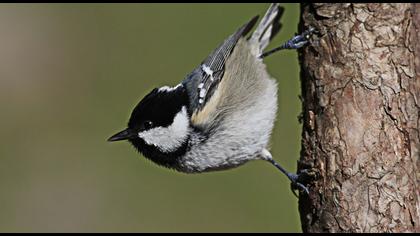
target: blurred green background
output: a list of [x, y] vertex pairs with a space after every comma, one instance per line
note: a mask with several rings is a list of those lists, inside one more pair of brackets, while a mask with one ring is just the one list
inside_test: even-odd
[[[142, 157], [127, 142], [107, 143], [106, 138], [125, 127], [132, 109], [142, 97], [155, 87], [177, 84], [221, 42], [254, 15], [263, 15], [270, 4], [0, 4], [0, 11], [0, 148], [0, 232], [301, 232], [296, 199], [290, 190], [288, 179], [267, 162], [255, 161], [233, 170], [203, 174], [187, 175], [159, 167]], [[265, 59], [269, 71], [279, 82], [279, 111], [272, 141], [273, 156], [288, 170], [295, 171], [300, 148], [301, 127], [297, 120], [300, 110], [297, 52], [284, 50]], [[290, 38], [297, 30], [299, 4], [282, 4], [285, 8], [282, 30], [270, 46], [271, 48]]]

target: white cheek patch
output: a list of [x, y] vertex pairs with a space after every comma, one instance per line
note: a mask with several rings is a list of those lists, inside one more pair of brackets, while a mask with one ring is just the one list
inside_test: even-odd
[[148, 145], [153, 145], [157, 147], [160, 151], [165, 152], [172, 152], [179, 148], [188, 137], [190, 130], [188, 114], [187, 113], [185, 105], [181, 110], [181, 111], [177, 113], [171, 125], [167, 127], [159, 127], [153, 128], [149, 130], [138, 133], [138, 137], [143, 139]]

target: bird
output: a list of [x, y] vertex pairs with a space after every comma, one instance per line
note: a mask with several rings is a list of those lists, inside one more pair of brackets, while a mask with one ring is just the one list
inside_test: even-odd
[[276, 167], [290, 179], [293, 188], [308, 193], [308, 189], [301, 180], [302, 173], [296, 174], [287, 171], [273, 159], [268, 147], [277, 113], [277, 82], [268, 72], [263, 60], [267, 56], [279, 50], [286, 49], [296, 49], [304, 46], [308, 41], [313, 29], [307, 30], [302, 34], [294, 37], [279, 47], [264, 53], [264, 50], [281, 29], [280, 19], [285, 9], [277, 3], [272, 3], [254, 31], [250, 34], [251, 30], [257, 23], [259, 16], [254, 17], [229, 36], [200, 63], [177, 85], [172, 87], [166, 86], [154, 89], [143, 98], [133, 109], [126, 128], [109, 138], [110, 142], [128, 140], [144, 157], [161, 166], [185, 173], [199, 173], [232, 169], [242, 165], [252, 160], [262, 160], [267, 161]]

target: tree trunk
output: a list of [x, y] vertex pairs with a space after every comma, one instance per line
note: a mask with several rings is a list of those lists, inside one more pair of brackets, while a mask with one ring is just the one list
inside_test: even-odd
[[420, 124], [420, 4], [341, 4], [302, 4], [300, 30], [306, 29], [310, 25], [319, 30], [318, 41], [303, 49], [300, 53], [303, 112], [302, 116], [303, 122], [301, 158], [298, 165], [298, 170], [310, 168], [316, 173], [316, 177], [308, 185], [310, 189], [310, 196], [301, 194], [299, 200], [299, 208], [303, 232], [420, 232], [419, 174]]

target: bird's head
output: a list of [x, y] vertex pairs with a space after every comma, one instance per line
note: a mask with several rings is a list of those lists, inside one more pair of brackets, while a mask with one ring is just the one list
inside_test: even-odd
[[188, 111], [188, 96], [183, 86], [180, 85], [174, 88], [164, 87], [158, 89], [154, 89], [139, 102], [132, 112], [128, 123], [128, 127], [109, 138], [108, 141], [114, 141], [127, 140], [131, 143], [141, 152], [147, 157], [151, 158], [152, 153], [172, 153], [177, 151], [187, 141], [190, 131], [190, 121]]

